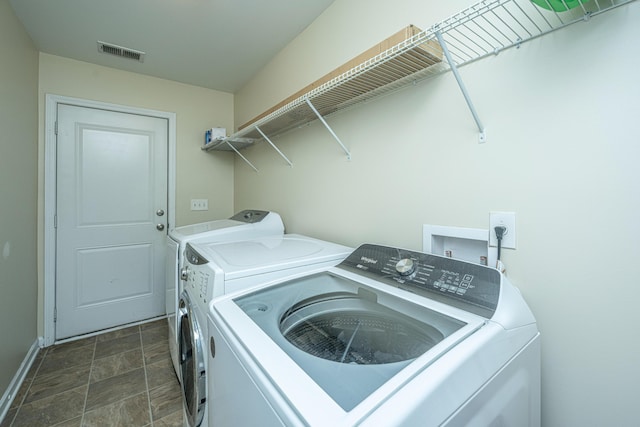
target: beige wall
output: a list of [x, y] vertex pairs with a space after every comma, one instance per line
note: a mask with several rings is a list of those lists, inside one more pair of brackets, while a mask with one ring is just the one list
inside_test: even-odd
[[[0, 130], [0, 344], [0, 396], [4, 393], [30, 348], [36, 342], [37, 272], [36, 253], [37, 159], [37, 89], [38, 53], [13, 12], [7, 0], [0, 0]], [[0, 401], [0, 409], [6, 403]]]
[[[289, 232], [303, 233], [349, 245], [372, 242], [422, 249], [422, 223], [487, 228], [490, 210], [514, 211], [517, 215], [517, 249], [502, 251], [509, 277], [521, 290], [536, 315], [542, 335], [542, 425], [549, 427], [619, 425], [637, 425], [637, 386], [640, 382], [640, 342], [637, 338], [640, 294], [635, 266], [640, 255], [640, 211], [640, 85], [637, 78], [640, 61], [640, 6], [637, 2], [461, 68], [462, 75], [487, 130], [487, 143], [477, 144], [478, 131], [451, 72], [332, 117], [328, 121], [353, 154], [350, 162], [319, 122], [273, 140], [294, 163], [291, 168], [265, 143], [242, 152], [260, 169], [257, 174], [238, 158], [235, 164], [235, 208], [262, 207], [280, 212]], [[411, 22], [424, 29], [470, 4], [468, 0], [441, 2], [407, 0], [377, 2], [374, 9], [367, 0], [338, 0], [313, 24], [236, 96], [236, 123], [242, 123]]]
[[[176, 224], [181, 225], [228, 217], [233, 214], [233, 157], [228, 153], [206, 153], [200, 149], [206, 128], [217, 126], [233, 129], [233, 98], [232, 94], [174, 82], [41, 53], [40, 57], [39, 90], [40, 113], [39, 126], [39, 170], [44, 171], [44, 122], [45, 94], [52, 94], [175, 113], [177, 126], [176, 169]], [[193, 212], [189, 209], [191, 198], [208, 198], [210, 210]], [[39, 329], [43, 327], [42, 312], [42, 280], [40, 280]], [[41, 177], [39, 184], [41, 204], [43, 200], [44, 183]], [[39, 225], [44, 225], [41, 207]]]

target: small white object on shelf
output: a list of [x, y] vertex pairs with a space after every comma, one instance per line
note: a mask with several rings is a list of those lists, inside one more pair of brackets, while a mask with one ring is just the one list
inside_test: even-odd
[[211, 142], [220, 140], [225, 138], [226, 136], [226, 128], [216, 127], [206, 130], [205, 134], [204, 145], [206, 146], [211, 143]]

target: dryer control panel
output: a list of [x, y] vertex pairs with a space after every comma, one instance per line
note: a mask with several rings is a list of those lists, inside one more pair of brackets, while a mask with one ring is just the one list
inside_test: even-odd
[[347, 257], [338, 267], [347, 269], [382, 282], [465, 310], [489, 318], [495, 313], [500, 294], [501, 276], [497, 270], [467, 262], [444, 257], [396, 248], [369, 244], [364, 244]]
[[256, 210], [244, 210], [237, 213], [230, 218], [229, 219], [247, 223], [257, 223], [263, 220], [269, 213], [268, 211]]
[[208, 296], [209, 284], [212, 279], [213, 271], [208, 268], [204, 268], [198, 267], [209, 263], [209, 261], [201, 255], [189, 244], [187, 244], [185, 251], [186, 264], [181, 273], [181, 278], [186, 282], [185, 287], [189, 291], [190, 295], [206, 305], [208, 301]]

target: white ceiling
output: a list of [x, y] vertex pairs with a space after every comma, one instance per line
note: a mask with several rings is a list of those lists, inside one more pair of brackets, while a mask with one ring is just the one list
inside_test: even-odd
[[[239, 89], [274, 56], [321, 14], [335, 0], [10, 0], [13, 9], [38, 49], [43, 52], [110, 67], [233, 93]], [[145, 52], [144, 63], [101, 53], [96, 46], [99, 41]]]

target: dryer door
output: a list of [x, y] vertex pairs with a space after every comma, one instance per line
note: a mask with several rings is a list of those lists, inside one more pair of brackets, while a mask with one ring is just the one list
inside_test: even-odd
[[206, 380], [204, 347], [204, 339], [188, 295], [184, 290], [180, 296], [179, 309], [179, 345], [180, 367], [184, 405], [186, 416], [190, 427], [196, 427], [201, 424], [204, 414], [206, 398]]

